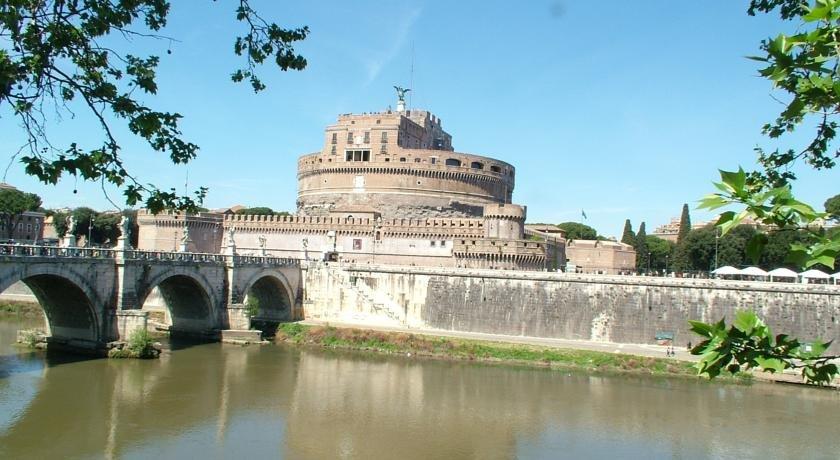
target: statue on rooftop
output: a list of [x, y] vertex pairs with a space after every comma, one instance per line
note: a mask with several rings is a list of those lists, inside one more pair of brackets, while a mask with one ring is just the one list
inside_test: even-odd
[[394, 86], [395, 90], [397, 91], [398, 99], [399, 102], [405, 102], [405, 94], [410, 91], [411, 91], [411, 89], [405, 88], [398, 86]]

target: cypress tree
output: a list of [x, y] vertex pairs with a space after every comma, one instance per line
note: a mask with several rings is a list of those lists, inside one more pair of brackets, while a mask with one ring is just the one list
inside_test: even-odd
[[691, 264], [689, 258], [689, 253], [686, 240], [688, 235], [691, 231], [691, 226], [688, 205], [684, 204], [680, 220], [680, 224], [677, 239], [677, 244], [673, 253], [673, 257], [670, 269], [675, 272], [684, 272], [691, 269]]
[[622, 243], [628, 244], [635, 247], [635, 236], [632, 229], [632, 225], [629, 219], [626, 219], [625, 222], [621, 240]]
[[647, 271], [649, 255], [649, 251], [646, 240], [646, 234], [645, 223], [641, 222], [638, 232], [635, 238], [636, 262], [636, 267], [638, 272]]
[[691, 230], [691, 224], [688, 205], [684, 203], [680, 220], [678, 235], [677, 238], [677, 244], [680, 244], [685, 238]]

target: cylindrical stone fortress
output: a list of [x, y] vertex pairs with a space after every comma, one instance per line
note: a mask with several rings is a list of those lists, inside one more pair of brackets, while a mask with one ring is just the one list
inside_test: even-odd
[[378, 211], [385, 218], [482, 217], [484, 205], [511, 203], [516, 171], [512, 165], [489, 157], [453, 152], [450, 136], [442, 129], [440, 119], [426, 111], [405, 111], [341, 116], [337, 124], [327, 128], [323, 151], [300, 157], [298, 164], [298, 214], [316, 216]]

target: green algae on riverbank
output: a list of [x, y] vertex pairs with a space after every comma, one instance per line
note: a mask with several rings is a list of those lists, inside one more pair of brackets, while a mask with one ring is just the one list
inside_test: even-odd
[[[564, 349], [526, 345], [430, 336], [398, 332], [391, 332], [324, 326], [309, 326], [297, 323], [284, 323], [278, 328], [276, 340], [296, 344], [341, 349], [367, 351], [392, 354], [400, 354], [442, 359], [450, 359], [547, 367], [595, 372], [628, 373], [697, 378], [697, 372], [691, 362], [668, 359], [584, 350]], [[734, 379], [741, 382], [750, 381], [750, 376], [745, 374]]]

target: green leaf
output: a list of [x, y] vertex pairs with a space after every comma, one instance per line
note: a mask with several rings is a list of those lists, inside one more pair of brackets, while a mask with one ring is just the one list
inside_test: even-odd
[[785, 363], [779, 359], [775, 358], [757, 357], [754, 361], [764, 370], [771, 373], [782, 372], [786, 367]]
[[753, 264], [758, 264], [760, 258], [764, 248], [767, 245], [768, 239], [767, 235], [764, 233], [755, 233], [750, 239], [747, 245], [746, 249], [746, 253], [749, 258]]
[[745, 334], [748, 336], [759, 323], [759, 320], [754, 311], [743, 310], [736, 313], [736, 318], [731, 325]]
[[712, 337], [715, 331], [715, 327], [713, 325], [705, 323], [701, 321], [689, 320], [690, 330], [702, 336], [707, 337]]

